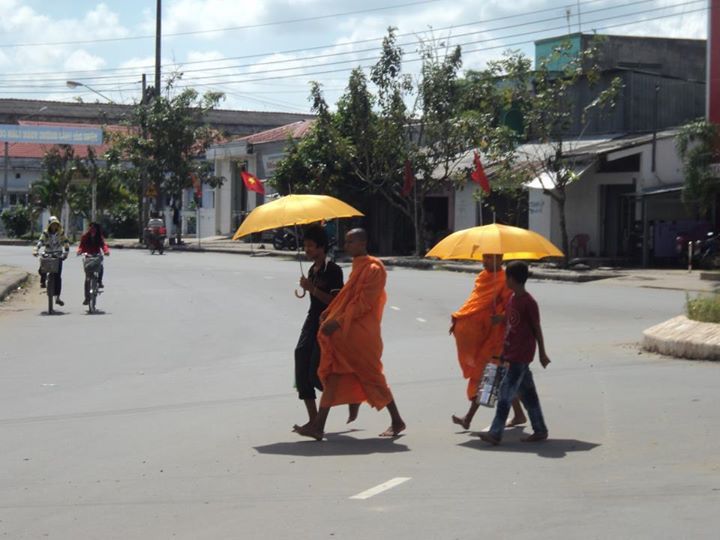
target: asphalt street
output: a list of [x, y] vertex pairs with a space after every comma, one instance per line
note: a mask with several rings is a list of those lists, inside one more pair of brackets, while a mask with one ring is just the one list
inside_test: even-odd
[[[386, 412], [363, 407], [355, 424], [345, 425], [345, 409], [331, 411], [327, 440], [320, 443], [291, 434], [291, 425], [305, 421], [304, 407], [293, 392], [293, 350], [309, 303], [292, 295], [300, 273], [297, 262], [269, 258], [207, 253], [171, 253], [155, 257], [144, 251], [115, 250], [106, 262], [106, 290], [99, 300], [100, 314], [87, 315], [82, 304], [82, 261], [71, 257], [63, 270], [65, 306], [57, 316], [43, 314], [46, 302], [38, 286], [0, 305], [0, 534], [8, 538], [109, 539], [343, 538], [454, 539], [493, 538], [715, 538], [720, 527], [720, 365], [672, 359], [639, 352], [641, 330], [683, 312], [684, 292], [613, 285], [602, 281], [585, 284], [530, 282], [528, 287], [539, 302], [551, 366], [546, 370], [532, 364], [551, 439], [533, 446], [518, 441], [530, 428], [509, 430], [501, 446], [490, 448], [473, 434], [488, 425], [493, 411], [481, 408], [469, 433], [450, 423], [450, 415], [466, 411], [465, 387], [448, 330], [449, 314], [460, 306], [473, 286], [473, 274], [395, 268], [388, 271], [388, 299], [383, 326], [385, 371], [409, 430], [395, 441], [376, 438], [390, 423]], [[27, 248], [0, 247], [0, 262], [35, 271], [37, 263]]]

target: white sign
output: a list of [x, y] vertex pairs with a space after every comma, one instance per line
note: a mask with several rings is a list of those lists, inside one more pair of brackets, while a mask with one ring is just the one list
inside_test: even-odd
[[275, 154], [269, 154], [267, 155], [263, 154], [262, 159], [264, 168], [265, 178], [268, 178], [272, 176], [277, 168], [278, 163], [285, 157], [285, 153], [277, 153]]

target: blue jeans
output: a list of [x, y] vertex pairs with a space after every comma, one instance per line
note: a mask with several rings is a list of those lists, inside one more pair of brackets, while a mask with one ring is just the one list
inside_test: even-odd
[[548, 430], [545, 424], [533, 377], [528, 364], [518, 363], [510, 363], [510, 364], [500, 386], [495, 416], [489, 433], [500, 441], [515, 395], [519, 397], [527, 412], [534, 432], [547, 434]]

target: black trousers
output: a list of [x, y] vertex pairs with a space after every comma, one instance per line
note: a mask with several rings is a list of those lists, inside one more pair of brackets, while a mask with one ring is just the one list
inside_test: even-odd
[[309, 313], [302, 328], [301, 333], [295, 351], [295, 382], [298, 395], [300, 400], [316, 399], [315, 389], [322, 391], [322, 386], [317, 373], [320, 357], [320, 351], [317, 339], [317, 333], [319, 329], [319, 314], [315, 314]]
[[[62, 277], [63, 261], [61, 258], [59, 261], [58, 273], [55, 276], [55, 287], [54, 296], [60, 296], [62, 287]], [[40, 269], [38, 272], [41, 279], [41, 283], [45, 284], [47, 277], [47, 273], [43, 273]]]

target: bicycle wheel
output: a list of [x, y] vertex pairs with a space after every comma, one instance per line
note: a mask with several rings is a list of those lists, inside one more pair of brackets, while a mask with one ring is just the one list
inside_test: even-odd
[[47, 276], [46, 286], [46, 290], [48, 301], [48, 311], [47, 309], [48, 314], [53, 314], [53, 305], [55, 286], [55, 273], [48, 273]]
[[96, 311], [96, 302], [98, 290], [98, 281], [96, 273], [92, 273], [90, 280], [90, 296], [88, 309], [91, 314]]

